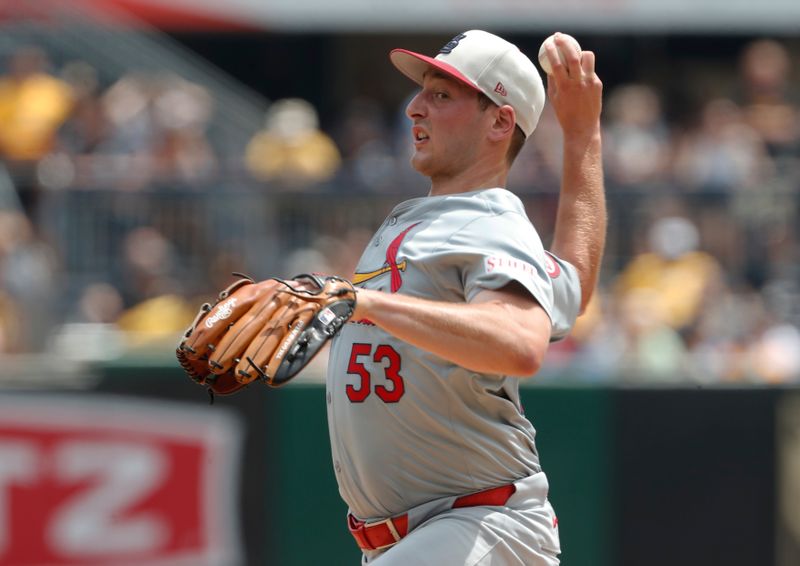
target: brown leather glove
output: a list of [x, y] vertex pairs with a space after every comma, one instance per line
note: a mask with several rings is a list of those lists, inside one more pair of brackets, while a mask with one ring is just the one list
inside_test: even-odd
[[236, 392], [256, 379], [275, 387], [285, 384], [310, 362], [327, 340], [333, 337], [353, 314], [357, 294], [349, 281], [334, 276], [299, 275], [288, 281], [275, 278], [257, 282], [245, 276], [221, 292], [213, 305], [205, 303], [177, 348], [176, 355], [183, 368], [194, 381], [209, 388], [212, 393], [224, 395]]

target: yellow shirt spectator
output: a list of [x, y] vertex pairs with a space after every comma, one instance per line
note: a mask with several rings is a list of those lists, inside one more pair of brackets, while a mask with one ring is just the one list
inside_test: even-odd
[[317, 113], [311, 104], [301, 99], [285, 99], [273, 103], [267, 114], [266, 126], [252, 138], [246, 149], [245, 162], [248, 169], [255, 178], [265, 181], [276, 181], [292, 185], [304, 185], [328, 180], [335, 174], [341, 163], [340, 152], [330, 137], [319, 129]]
[[8, 77], [0, 79], [0, 155], [11, 160], [38, 160], [49, 152], [52, 147], [57, 130], [67, 118], [72, 107], [72, 95], [69, 86], [61, 80], [43, 73], [37, 73], [22, 78]]
[[692, 325], [700, 311], [707, 293], [721, 277], [721, 269], [716, 259], [707, 253], [696, 250], [698, 237], [696, 230], [687, 219], [675, 217], [661, 219], [653, 227], [650, 235], [651, 251], [635, 257], [620, 274], [615, 284], [615, 292], [620, 298], [639, 290], [651, 290], [652, 310], [660, 313], [665, 323], [676, 330]]

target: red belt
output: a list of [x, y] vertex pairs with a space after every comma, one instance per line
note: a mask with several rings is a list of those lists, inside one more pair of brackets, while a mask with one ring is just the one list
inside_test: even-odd
[[[358, 519], [349, 513], [348, 518], [348, 527], [361, 550], [378, 550], [392, 546], [406, 536], [408, 532], [408, 513], [376, 522], [367, 523]], [[454, 502], [451, 508], [458, 508], [480, 506], [503, 506], [515, 492], [517, 488], [512, 484], [506, 485], [459, 497]]]

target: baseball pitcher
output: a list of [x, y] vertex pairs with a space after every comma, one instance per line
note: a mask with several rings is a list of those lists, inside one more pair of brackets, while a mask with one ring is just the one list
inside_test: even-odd
[[334, 468], [341, 495], [349, 507], [348, 526], [363, 554], [363, 563], [384, 566], [555, 565], [560, 551], [557, 518], [548, 500], [548, 481], [540, 466], [533, 427], [520, 405], [519, 382], [537, 373], [550, 342], [565, 337], [592, 294], [604, 245], [605, 219], [600, 143], [601, 83], [594, 71], [594, 54], [569, 50], [566, 37], [557, 34], [547, 55], [552, 68], [548, 93], [564, 132], [564, 172], [552, 253], [546, 252], [519, 199], [504, 188], [510, 165], [526, 138], [533, 134], [545, 101], [545, 90], [535, 66], [515, 46], [492, 34], [472, 29], [455, 37], [434, 58], [402, 49], [391, 51], [391, 63], [422, 87], [407, 107], [414, 147], [412, 166], [430, 179], [430, 195], [396, 205], [362, 255], [353, 279], [357, 289], [356, 312], [333, 341], [327, 383], [328, 418]]

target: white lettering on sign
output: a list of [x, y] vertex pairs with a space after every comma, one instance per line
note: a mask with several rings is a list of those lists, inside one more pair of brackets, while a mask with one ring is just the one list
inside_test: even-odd
[[60, 555], [75, 556], [144, 552], [151, 552], [160, 548], [169, 536], [168, 526], [156, 512], [148, 511], [131, 514], [123, 513], [148, 496], [163, 483], [165, 475], [165, 455], [156, 447], [135, 443], [71, 441], [60, 444], [54, 456], [54, 468], [59, 478], [68, 482], [91, 481], [91, 487], [79, 492], [55, 510], [47, 533], [48, 541]]

